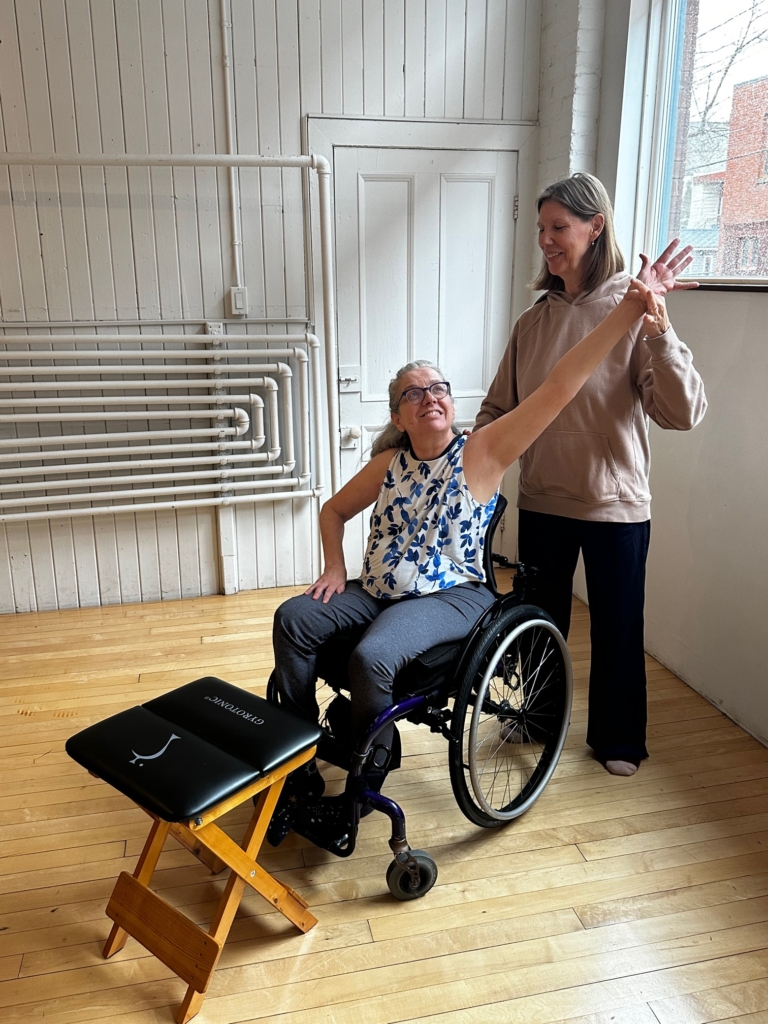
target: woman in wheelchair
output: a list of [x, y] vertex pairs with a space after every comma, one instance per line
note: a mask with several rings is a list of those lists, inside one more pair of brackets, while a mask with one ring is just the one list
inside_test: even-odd
[[[561, 359], [536, 391], [515, 409], [467, 437], [457, 434], [450, 386], [437, 367], [426, 361], [411, 362], [401, 369], [389, 387], [391, 423], [375, 443], [369, 463], [323, 506], [319, 517], [325, 570], [304, 594], [286, 601], [275, 614], [273, 639], [275, 659], [273, 683], [283, 707], [310, 721], [317, 722], [318, 648], [336, 634], [357, 628], [362, 634], [348, 661], [349, 704], [334, 702], [327, 745], [321, 740], [320, 756], [346, 767], [354, 762], [353, 751], [374, 720], [393, 704], [393, 681], [405, 666], [436, 645], [464, 639], [496, 599], [486, 582], [483, 554], [486, 530], [494, 511], [503, 474], [571, 400], [594, 370], [640, 316], [652, 324], [659, 315], [653, 294], [641, 283], [633, 280], [625, 296], [604, 321]], [[291, 828], [336, 853], [350, 831], [348, 797], [323, 797], [324, 783], [314, 761], [289, 777], [267, 836], [276, 846]], [[356, 768], [358, 786], [377, 794], [399, 753], [394, 724], [386, 723], [363, 765]], [[374, 502], [362, 577], [348, 582], [342, 545], [345, 523]], [[492, 805], [489, 820], [483, 820], [481, 797], [480, 817], [461, 807], [478, 824], [501, 824]], [[513, 719], [501, 731], [503, 740], [516, 738]]]

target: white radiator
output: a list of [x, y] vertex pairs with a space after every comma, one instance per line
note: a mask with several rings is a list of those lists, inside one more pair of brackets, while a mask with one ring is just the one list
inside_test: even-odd
[[311, 444], [311, 407], [321, 408], [319, 340], [307, 333], [276, 340], [274, 335], [167, 334], [163, 335], [87, 334], [6, 336], [0, 339], [0, 522], [144, 510], [268, 501], [318, 495], [323, 487], [318, 437]]

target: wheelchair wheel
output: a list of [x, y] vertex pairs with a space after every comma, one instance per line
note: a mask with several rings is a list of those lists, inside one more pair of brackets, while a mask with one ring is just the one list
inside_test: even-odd
[[474, 823], [483, 827], [497, 827], [525, 813], [541, 794], [559, 761], [569, 723], [572, 698], [572, 679], [570, 659], [565, 641], [548, 615], [532, 605], [521, 605], [506, 610], [478, 635], [469, 661], [459, 680], [452, 715], [449, 760], [451, 782], [459, 808]]
[[398, 899], [402, 901], [414, 900], [423, 896], [434, 886], [438, 874], [437, 865], [431, 856], [423, 850], [412, 850], [411, 855], [417, 863], [419, 870], [419, 882], [414, 888], [410, 873], [405, 865], [396, 858], [390, 863], [386, 875], [386, 881], [391, 893]]

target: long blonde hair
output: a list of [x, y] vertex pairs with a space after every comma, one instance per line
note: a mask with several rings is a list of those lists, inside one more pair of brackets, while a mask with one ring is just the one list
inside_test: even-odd
[[[558, 202], [569, 209], [575, 216], [586, 222], [599, 213], [604, 216], [604, 227], [590, 248], [590, 256], [581, 291], [589, 292], [615, 274], [625, 269], [625, 261], [616, 241], [612, 207], [609, 196], [599, 179], [588, 173], [578, 172], [547, 187], [537, 198], [537, 212], [548, 199]], [[563, 279], [551, 273], [544, 259], [539, 274], [531, 286], [534, 290], [563, 291], [565, 287]]]
[[[398, 370], [396, 376], [390, 381], [388, 392], [390, 412], [396, 412], [399, 406], [401, 398], [401, 380], [408, 373], [416, 369], [427, 368], [434, 370], [438, 380], [443, 378], [442, 372], [438, 366], [429, 360], [415, 360], [406, 364]], [[408, 449], [411, 445], [408, 433], [399, 430], [395, 424], [390, 420], [374, 440], [371, 451], [371, 458], [389, 449], [395, 448]], [[459, 433], [458, 429], [452, 423], [452, 429], [455, 435]]]

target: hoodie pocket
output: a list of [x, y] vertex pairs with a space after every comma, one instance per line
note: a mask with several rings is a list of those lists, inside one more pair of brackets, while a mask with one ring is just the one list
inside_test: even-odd
[[620, 500], [621, 479], [606, 435], [574, 431], [545, 431], [521, 457], [520, 488], [526, 495], [546, 494], [580, 500], [586, 503], [600, 503]]

